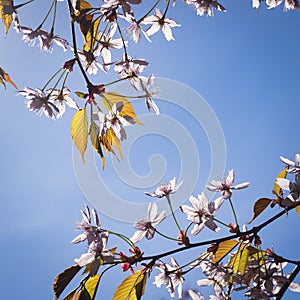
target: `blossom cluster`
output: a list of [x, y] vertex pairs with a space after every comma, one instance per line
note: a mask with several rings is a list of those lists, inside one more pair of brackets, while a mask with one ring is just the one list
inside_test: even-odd
[[50, 118], [54, 119], [62, 117], [65, 112], [65, 107], [66, 105], [76, 110], [79, 108], [77, 104], [70, 95], [70, 90], [65, 87], [61, 90], [54, 89], [50, 89], [45, 92], [40, 89], [33, 89], [25, 87], [24, 90], [19, 91], [18, 94], [23, 95], [27, 100], [27, 104], [26, 102], [27, 108], [31, 111], [35, 111], [39, 115], [43, 114]]
[[[149, 64], [144, 58], [137, 59], [130, 56], [128, 51], [129, 41], [125, 41], [125, 36], [129, 36], [135, 43], [139, 43], [143, 36], [150, 43], [153, 35], [161, 31], [167, 41], [175, 41], [173, 29], [182, 26], [174, 20], [167, 17], [171, 7], [171, 0], [166, 1], [164, 5], [158, 1], [142, 16], [137, 16], [134, 6], [144, 4], [141, 0], [104, 0], [102, 5], [94, 5], [78, 0], [67, 1], [59, 0], [53, 0], [50, 8], [45, 17], [36, 29], [20, 24], [18, 12], [23, 5], [15, 6], [9, 3], [5, 9], [7, 16], [11, 17], [14, 29], [21, 34], [24, 41], [31, 46], [38, 44], [41, 50], [52, 52], [54, 43], [59, 46], [65, 51], [71, 50], [78, 63], [83, 65], [84, 76], [89, 90], [86, 97], [90, 104], [94, 100], [89, 75], [97, 75], [99, 70], [107, 73], [112, 66], [119, 80], [128, 80], [134, 89], [143, 94], [139, 97], [144, 99], [148, 110], [152, 109], [158, 115], [160, 110], [152, 98], [157, 95], [157, 89], [153, 88], [154, 84], [154, 75], [147, 76], [141, 75]], [[77, 36], [72, 36], [73, 46], [68, 40], [57, 35], [55, 24], [57, 11], [60, 7], [57, 2], [67, 2], [71, 20], [77, 22], [84, 37], [82, 47], [77, 48], [79, 44]], [[25, 88], [20, 94], [31, 99], [28, 108], [53, 119], [63, 116], [64, 108], [53, 105], [44, 93], [44, 89], [39, 89]], [[216, 0], [184, 0], [188, 7], [192, 7], [200, 17], [204, 15], [213, 16], [213, 10], [226, 12], [226, 8]], [[284, 0], [284, 6], [284, 10], [292, 10], [299, 7], [298, 0]], [[279, 6], [283, 0], [265, 0], [267, 7], [272, 8]], [[51, 17], [51, 12], [53, 19], [51, 29], [45, 29], [46, 20]], [[253, 7], [257, 9], [263, 0], [252, 0]], [[113, 57], [118, 51], [123, 53], [117, 58]], [[60, 90], [65, 90], [64, 82]], [[177, 3], [173, 0], [173, 7]], [[73, 103], [71, 107], [78, 107]]]
[[[166, 210], [159, 212], [157, 203], [149, 203], [147, 215], [132, 225], [137, 230], [130, 238], [118, 233], [113, 233], [129, 245], [130, 256], [116, 251], [117, 247], [107, 250], [107, 243], [110, 232], [102, 228], [96, 211], [87, 207], [81, 212], [82, 220], [77, 228], [83, 231], [71, 243], [88, 242], [88, 251], [74, 260], [78, 267], [87, 266], [91, 276], [95, 276], [100, 266], [107, 265], [114, 267], [120, 264], [122, 271], [129, 271], [133, 274], [128, 277], [138, 274], [143, 278], [147, 278], [154, 272], [153, 284], [159, 288], [164, 286], [172, 297], [183, 299], [186, 292], [192, 300], [204, 300], [201, 288], [209, 285], [214, 292], [209, 296], [209, 300], [223, 300], [230, 299], [232, 293], [243, 291], [245, 296], [250, 299], [270, 299], [287, 289], [296, 292], [300, 292], [300, 285], [293, 281], [294, 275], [285, 271], [288, 264], [294, 264], [298, 269], [299, 262], [287, 259], [279, 255], [272, 249], [262, 250], [262, 240], [258, 233], [265, 225], [258, 226], [248, 230], [244, 224], [243, 230], [240, 230], [233, 204], [233, 192], [248, 187], [250, 182], [234, 184], [235, 175], [231, 168], [225, 178], [218, 180], [213, 180], [206, 185], [208, 190], [220, 193], [212, 202], [203, 192], [196, 197], [192, 195], [188, 198], [191, 206], [185, 204], [180, 206], [180, 211], [185, 214], [189, 224], [185, 231], [176, 217], [172, 204], [171, 195], [175, 194], [182, 185], [182, 181], [177, 183], [175, 177], [167, 183], [162, 184], [155, 189], [154, 193], [144, 192], [148, 197], [165, 198], [169, 205], [170, 211], [179, 231], [177, 238], [171, 236], [158, 230], [158, 226], [166, 219], [167, 214]], [[294, 161], [284, 157], [279, 158], [286, 165], [285, 170], [274, 182], [281, 188], [290, 192], [287, 196], [279, 192], [279, 196], [283, 201], [278, 203], [284, 210], [296, 208], [299, 202], [300, 154], [296, 154]], [[144, 252], [135, 245], [145, 239], [152, 240], [157, 235], [172, 240], [178, 244], [179, 249], [151, 256], [144, 257]], [[214, 232], [221, 231], [220, 224], [232, 234], [209, 242], [191, 242], [205, 227]], [[203, 253], [181, 264], [174, 258], [175, 253], [207, 245]], [[232, 210], [235, 223], [218, 220], [216, 214], [228, 201]], [[196, 282], [199, 290], [189, 289], [184, 292], [186, 274], [192, 271], [199, 276]], [[295, 181], [291, 181], [285, 178], [288, 174], [295, 175]], [[128, 285], [121, 284], [117, 290], [124, 288]], [[135, 271], [139, 263], [143, 268]], [[170, 263], [163, 258], [169, 256]], [[93, 215], [93, 225], [91, 219]]]
[[101, 230], [101, 226], [97, 212], [93, 208], [92, 213], [95, 225], [92, 225], [91, 220], [91, 215], [89, 207], [85, 205], [85, 211], [81, 210], [82, 216], [82, 220], [77, 228], [84, 231], [84, 232], [75, 237], [72, 241], [72, 243], [78, 243], [87, 240], [88, 244], [88, 251], [80, 256], [80, 258], [74, 260], [76, 264], [80, 266], [80, 267], [85, 266], [93, 262], [97, 259], [101, 258], [104, 262], [109, 263], [113, 263], [114, 259], [114, 256], [112, 252], [106, 249], [107, 242], [108, 238], [108, 231]]

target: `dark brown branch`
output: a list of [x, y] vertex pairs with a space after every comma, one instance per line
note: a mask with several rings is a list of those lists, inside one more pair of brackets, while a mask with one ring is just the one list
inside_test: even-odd
[[71, 0], [68, 0], [69, 14], [70, 14], [71, 22], [71, 29], [73, 46], [74, 52], [74, 56], [77, 62], [83, 76], [86, 82], [88, 89], [92, 86], [92, 85], [84, 69], [79, 57], [77, 48], [76, 35], [74, 21], [74, 15], [75, 17], [74, 11], [73, 4], [72, 6]]
[[300, 202], [296, 202], [295, 204], [283, 210], [277, 214], [266, 221], [259, 225], [254, 227], [251, 229], [244, 232], [240, 232], [233, 235], [227, 236], [222, 238], [211, 240], [209, 240], [197, 243], [192, 243], [183, 247], [172, 250], [156, 255], [150, 256], [146, 256], [141, 258], [141, 261], [150, 260], [157, 260], [163, 257], [167, 256], [194, 248], [212, 244], [217, 244], [225, 241], [256, 234], [264, 228], [278, 219], [289, 211], [295, 208], [300, 205]]

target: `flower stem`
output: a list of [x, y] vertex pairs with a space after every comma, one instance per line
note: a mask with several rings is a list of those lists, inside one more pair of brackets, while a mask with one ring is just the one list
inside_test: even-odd
[[231, 227], [227, 225], [229, 224], [224, 223], [224, 222], [219, 220], [214, 217], [214, 220], [219, 223], [229, 228]]
[[178, 229], [179, 229], [179, 232], [181, 232], [181, 229], [177, 220], [174, 213], [174, 210], [173, 210], [171, 202], [170, 197], [169, 195], [166, 195], [167, 201], [172, 214], [174, 220]]
[[153, 6], [149, 9], [147, 13], [136, 22], [138, 24], [143, 21], [143, 19], [149, 15], [153, 9], [157, 6], [160, 1], [161, 0], [157, 0]]
[[164, 234], [160, 232], [155, 228], [155, 230], [157, 233], [158, 234], [165, 238], [178, 242], [179, 240], [178, 239], [167, 236]]
[[46, 15], [39, 26], [38, 26], [36, 30], [39, 30], [43, 25], [47, 19], [54, 5], [57, 1], [58, 0], [53, 0], [53, 1], [50, 8], [49, 9]]
[[185, 231], [187, 233], [190, 228], [190, 227], [195, 223], [191, 222], [190, 223], [187, 227]]
[[183, 268], [185, 268], [183, 267], [189, 266], [194, 262], [199, 261], [193, 266], [192, 266], [187, 270], [181, 273], [182, 275], [186, 274], [191, 271], [195, 268], [210, 255], [208, 252], [204, 252], [200, 257], [198, 257], [190, 262], [180, 267]]
[[106, 231], [110, 234], [115, 235], [119, 237], [124, 240], [127, 244], [129, 244], [131, 248], [134, 248], [135, 246], [133, 242], [126, 236], [122, 234], [108, 230], [101, 228], [101, 230]]
[[132, 77], [133, 76], [126, 76], [128, 77], [121, 78], [111, 82], [104, 84], [104, 86], [108, 86], [114, 84], [128, 79]]
[[23, 6], [24, 6], [34, 1], [35, 0], [30, 0], [26, 2], [18, 5], [15, 5], [14, 8], [16, 10], [22, 7]]
[[169, 7], [170, 1], [171, 0], [167, 0], [167, 3], [166, 8], [162, 17], [162, 20], [164, 20]]
[[53, 19], [52, 24], [51, 31], [50, 31], [52, 35], [53, 35], [56, 18], [57, 8], [57, 0], [55, 1], [54, 10]]
[[61, 67], [62, 68], [58, 69], [59, 70], [55, 72], [54, 75], [51, 76], [51, 77], [46, 83], [42, 89], [43, 92], [45, 89], [49, 84], [58, 74], [63, 68]]
[[233, 203], [231, 199], [232, 198], [229, 198], [229, 202], [233, 213], [236, 225], [238, 226], [238, 222], [236, 213], [234, 208]]
[[121, 38], [122, 40], [122, 41], [124, 52], [126, 62], [128, 60], [128, 56], [125, 42], [122, 32], [119, 25], [118, 21], [116, 20], [117, 27]]
[[62, 91], [65, 86], [65, 84], [69, 74], [69, 72], [66, 72], [66, 73], [65, 77], [63, 81], [62, 88], [61, 87]]

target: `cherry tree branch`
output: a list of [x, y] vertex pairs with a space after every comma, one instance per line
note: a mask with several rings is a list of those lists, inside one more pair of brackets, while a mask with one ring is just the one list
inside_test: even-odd
[[72, 39], [74, 51], [74, 56], [77, 62], [81, 72], [86, 82], [88, 89], [92, 85], [84, 69], [79, 57], [77, 47], [76, 35], [74, 22], [74, 18], [75, 14], [74, 13], [74, 9], [71, 0], [68, 0], [69, 13], [70, 15], [71, 20], [70, 25], [71, 23], [71, 29]]
[[180, 248], [175, 249], [156, 255], [150, 256], [146, 256], [141, 258], [140, 261], [150, 260], [154, 260], [155, 261], [163, 257], [164, 257], [184, 251], [194, 248], [212, 244], [218, 244], [225, 241], [247, 236], [251, 235], [255, 235], [264, 228], [278, 219], [284, 215], [289, 211], [296, 208], [298, 206], [300, 206], [300, 202], [294, 202], [296, 203], [291, 206], [286, 208], [277, 214], [266, 221], [257, 226], [256, 226], [251, 229], [244, 232], [240, 232], [233, 235], [226, 236], [222, 238], [209, 240], [204, 241], [196, 243], [191, 243]]

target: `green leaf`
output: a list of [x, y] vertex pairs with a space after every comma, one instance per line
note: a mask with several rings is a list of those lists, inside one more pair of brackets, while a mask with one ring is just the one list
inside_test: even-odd
[[272, 201], [272, 199], [264, 198], [260, 198], [262, 199], [257, 200], [254, 205], [253, 208], [253, 212], [254, 212], [253, 216], [249, 222], [248, 222], [249, 224], [253, 222], [253, 220], [265, 210]]
[[83, 108], [84, 109], [79, 109], [75, 114], [72, 121], [71, 129], [71, 133], [73, 141], [75, 145], [78, 149], [81, 155], [83, 162], [85, 162], [84, 158], [84, 154], [87, 146], [88, 132], [88, 122], [85, 109]]
[[139, 269], [132, 275], [131, 275], [124, 280], [118, 287], [115, 292], [113, 298], [113, 300], [140, 300], [145, 291], [145, 287], [147, 278], [147, 274], [142, 273], [143, 269]]
[[219, 263], [222, 259], [232, 251], [239, 243], [238, 241], [234, 240], [228, 240], [220, 243], [216, 252], [212, 260], [212, 263], [215, 264]]
[[279, 178], [286, 178], [287, 174], [288, 166], [286, 166], [276, 177], [274, 183], [273, 191], [272, 191], [274, 195], [280, 196], [281, 189], [276, 183], [276, 179]]
[[56, 276], [55, 280], [54, 278], [53, 288], [55, 296], [55, 300], [56, 298], [57, 300], [66, 287], [79, 271], [81, 268], [81, 267], [77, 265], [74, 265], [64, 270], [63, 272]]

